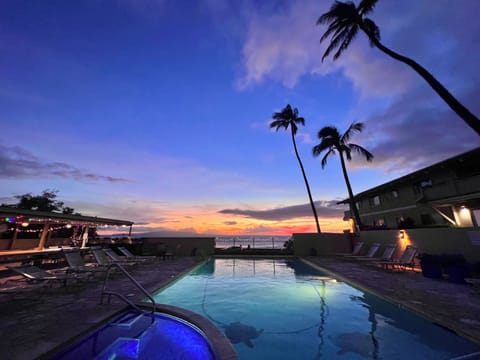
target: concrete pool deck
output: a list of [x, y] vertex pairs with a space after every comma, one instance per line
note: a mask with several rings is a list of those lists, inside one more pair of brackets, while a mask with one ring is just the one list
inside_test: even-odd
[[[74, 284], [65, 288], [34, 289], [30, 294], [24, 293], [13, 296], [4, 294], [0, 296], [0, 338], [1, 358], [10, 360], [39, 358], [47, 359], [53, 350], [87, 333], [92, 327], [97, 326], [126, 308], [124, 303], [115, 298], [110, 305], [99, 304], [102, 283], [100, 279], [94, 282]], [[346, 261], [330, 257], [307, 257], [306, 260], [337, 275], [342, 279], [355, 285], [373, 292], [465, 337], [480, 344], [480, 292], [471, 286], [455, 284], [442, 280], [427, 279], [420, 274], [411, 272], [395, 273], [352, 261]], [[192, 256], [172, 260], [160, 261], [139, 265], [131, 273], [147, 290], [153, 291], [163, 286], [201, 262]], [[126, 295], [135, 302], [139, 302], [144, 296], [124, 276], [116, 275], [109, 283], [109, 288]], [[224, 359], [234, 359], [229, 354]]]

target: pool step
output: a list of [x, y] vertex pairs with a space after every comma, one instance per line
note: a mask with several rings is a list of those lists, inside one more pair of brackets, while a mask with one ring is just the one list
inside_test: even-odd
[[153, 321], [137, 338], [123, 337], [118, 338], [111, 344], [102, 351], [94, 360], [112, 360], [112, 354], [115, 354], [115, 357], [122, 359], [138, 359], [143, 349], [147, 346], [154, 336], [155, 334], [154, 328], [156, 327], [158, 321]]
[[128, 328], [133, 326], [136, 322], [144, 317], [144, 313], [137, 313], [130, 312], [123, 315], [118, 319], [114, 322], [113, 322], [109, 325], [121, 327], [126, 327]]

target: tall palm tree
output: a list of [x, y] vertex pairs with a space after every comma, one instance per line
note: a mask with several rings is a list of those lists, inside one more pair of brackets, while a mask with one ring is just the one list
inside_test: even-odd
[[326, 151], [326, 152], [321, 161], [322, 170], [325, 167], [328, 157], [338, 152], [340, 159], [344, 178], [347, 188], [349, 197], [350, 207], [354, 217], [357, 228], [362, 230], [362, 223], [354, 199], [353, 193], [347, 172], [345, 158], [349, 161], [352, 159], [351, 154], [354, 151], [364, 156], [367, 161], [372, 161], [373, 155], [368, 151], [357, 144], [349, 143], [351, 136], [356, 132], [360, 132], [363, 130], [364, 124], [360, 122], [356, 123], [352, 123], [343, 135], [340, 134], [336, 127], [330, 126], [323, 127], [318, 133], [318, 138], [321, 140], [319, 145], [314, 146], [313, 151], [314, 157], [319, 156], [322, 152]]
[[413, 60], [395, 52], [383, 45], [380, 41], [380, 30], [376, 24], [370, 19], [365, 16], [372, 11], [378, 0], [361, 0], [358, 7], [351, 1], [345, 2], [336, 1], [331, 7], [329, 11], [320, 16], [316, 25], [325, 24], [329, 26], [320, 39], [320, 43], [331, 36], [331, 41], [322, 58], [322, 62], [332, 51], [336, 50], [333, 59], [336, 60], [348, 47], [357, 34], [360, 29], [366, 34], [370, 41], [370, 45], [376, 47], [383, 52], [393, 58], [408, 65], [419, 74], [448, 105], [451, 109], [467, 123], [479, 136], [480, 134], [480, 120], [461, 103], [429, 72], [422, 66]]
[[291, 109], [293, 108], [289, 104], [280, 112], [275, 112], [272, 117], [273, 117], [274, 121], [270, 123], [270, 128], [274, 128], [277, 132], [280, 128], [284, 128], [286, 131], [290, 126], [292, 140], [296, 156], [303, 176], [309, 199], [314, 216], [316, 224], [317, 232], [320, 233], [321, 232], [317, 213], [314, 202], [312, 197], [310, 188], [302, 162], [300, 158], [296, 144], [295, 138], [298, 128], [297, 124], [301, 124], [303, 126], [305, 123], [305, 119], [298, 116], [298, 108]]

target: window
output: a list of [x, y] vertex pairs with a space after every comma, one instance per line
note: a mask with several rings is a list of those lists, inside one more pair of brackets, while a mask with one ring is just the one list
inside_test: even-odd
[[420, 182], [420, 186], [424, 188], [425, 187], [431, 187], [432, 185], [432, 181], [431, 179], [428, 179], [424, 180]]
[[359, 202], [356, 202], [356, 205], [357, 209], [361, 209], [362, 202], [361, 201], [357, 201]]
[[376, 227], [383, 227], [385, 226], [385, 222], [384, 218], [380, 218], [373, 220], [373, 226]]
[[399, 194], [397, 190], [393, 190], [392, 193], [393, 198], [399, 198]]
[[432, 183], [433, 184], [431, 179], [422, 179], [424, 180], [420, 181], [413, 185], [413, 189], [415, 194], [418, 195], [422, 195], [423, 193], [423, 189], [425, 188], [432, 187]]
[[375, 197], [369, 199], [369, 202], [370, 206], [376, 206], [380, 205], [380, 198], [379, 196], [375, 196]]

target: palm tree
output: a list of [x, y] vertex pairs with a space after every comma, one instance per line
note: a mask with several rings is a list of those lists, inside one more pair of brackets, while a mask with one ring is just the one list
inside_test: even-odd
[[380, 30], [376, 24], [370, 19], [365, 16], [372, 11], [378, 0], [361, 0], [358, 8], [352, 1], [344, 2], [336, 1], [331, 7], [329, 11], [320, 16], [317, 21], [317, 25], [324, 24], [328, 25], [326, 32], [321, 36], [320, 43], [331, 36], [331, 41], [322, 58], [322, 62], [332, 51], [336, 50], [333, 59], [336, 60], [348, 47], [350, 43], [358, 33], [359, 29], [365, 33], [370, 41], [370, 45], [376, 47], [383, 52], [393, 58], [408, 65], [419, 74], [448, 105], [451, 109], [467, 123], [479, 136], [480, 134], [480, 120], [461, 103], [429, 72], [422, 66], [413, 60], [397, 53], [386, 47], [380, 41]]
[[274, 121], [270, 123], [270, 128], [275, 128], [276, 132], [281, 128], [287, 130], [289, 126], [291, 130], [291, 136], [295, 152], [299, 165], [301, 169], [307, 191], [311, 206], [314, 216], [316, 224], [317, 232], [319, 233], [321, 232], [317, 213], [314, 202], [312, 197], [310, 188], [305, 172], [304, 167], [300, 158], [297, 148], [295, 138], [298, 128], [297, 124], [305, 125], [305, 119], [298, 116], [298, 108], [291, 109], [293, 108], [288, 104], [281, 112], [275, 112], [272, 117], [273, 117]]
[[363, 130], [364, 124], [360, 122], [356, 123], [352, 123], [345, 133], [341, 136], [337, 128], [330, 126], [323, 127], [318, 133], [318, 138], [322, 141], [317, 145], [313, 147], [313, 156], [319, 156], [322, 152], [326, 151], [326, 152], [321, 161], [322, 170], [325, 167], [328, 157], [338, 152], [340, 159], [345, 182], [347, 187], [349, 197], [350, 207], [354, 217], [356, 225], [359, 229], [362, 229], [362, 223], [354, 200], [354, 196], [348, 176], [346, 167], [345, 158], [349, 161], [352, 159], [351, 154], [354, 151], [364, 156], [367, 161], [372, 161], [373, 155], [365, 149], [357, 144], [349, 143], [351, 136], [356, 132], [360, 132]]

